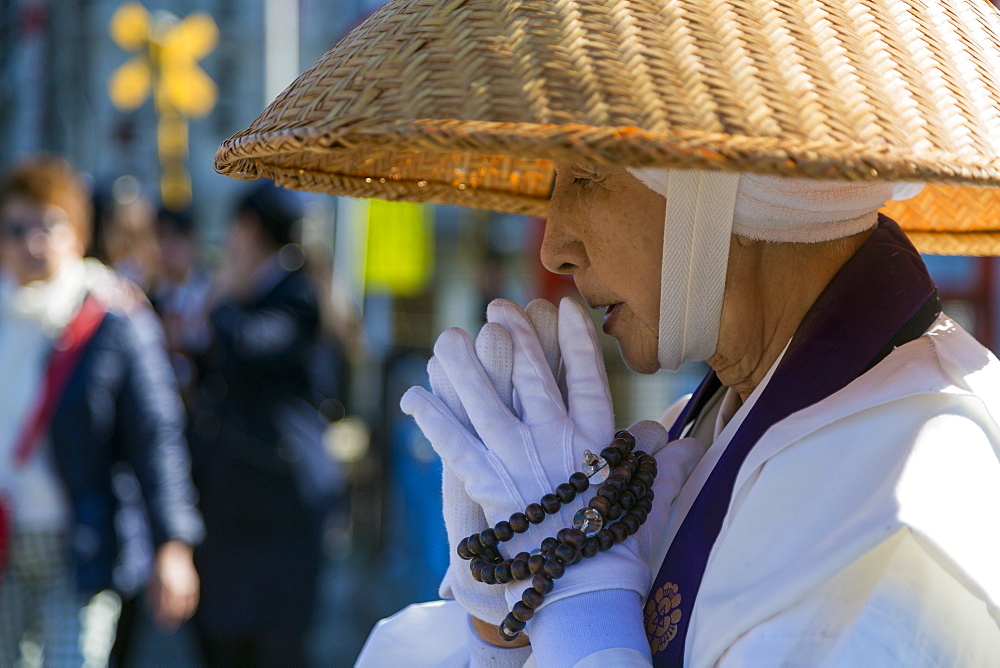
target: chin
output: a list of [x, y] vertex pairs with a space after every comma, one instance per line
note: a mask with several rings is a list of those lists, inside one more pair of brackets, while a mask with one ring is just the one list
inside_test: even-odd
[[628, 368], [634, 372], [642, 374], [652, 374], [656, 372], [660, 369], [659, 363], [655, 352], [635, 350], [632, 345], [619, 339], [618, 342], [620, 355]]

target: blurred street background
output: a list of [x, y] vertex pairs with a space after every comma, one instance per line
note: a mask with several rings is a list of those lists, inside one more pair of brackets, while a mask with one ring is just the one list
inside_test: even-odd
[[[143, 0], [142, 4], [110, 0], [0, 0], [0, 173], [25, 157], [42, 152], [63, 155], [88, 177], [98, 207], [97, 254], [144, 289], [155, 302], [170, 283], [189, 287], [195, 304], [219, 266], [235, 207], [252, 186], [214, 173], [213, 156], [220, 142], [249, 125], [265, 106], [331, 46], [382, 4], [379, 0]], [[427, 383], [425, 366], [437, 333], [452, 325], [477, 333], [490, 300], [500, 296], [519, 302], [575, 294], [571, 281], [544, 271], [538, 260], [543, 220], [458, 208], [398, 204], [310, 194], [301, 197], [305, 214], [295, 243], [320, 273], [338, 344], [337, 354], [314, 362], [328, 365], [339, 384], [322, 410], [329, 423], [324, 438], [326, 453], [346, 473], [347, 487], [326, 522], [316, 616], [308, 643], [308, 659], [313, 666], [351, 666], [373, 623], [410, 603], [434, 599], [448, 560], [440, 507], [440, 463], [411, 420], [398, 411], [399, 396], [411, 385]], [[926, 258], [941, 289], [947, 311], [994, 351], [1000, 343], [997, 321], [1000, 275], [994, 258]], [[693, 389], [706, 369], [692, 364], [675, 374], [635, 375], [623, 368], [613, 340], [603, 337], [619, 425], [658, 416], [673, 399]], [[145, 617], [140, 623], [135, 666], [201, 666], [191, 627], [166, 635]], [[181, 387], [196, 385], [195, 366], [184, 358], [201, 334], [197, 307], [163, 319]], [[163, 225], [173, 212], [182, 222]]]

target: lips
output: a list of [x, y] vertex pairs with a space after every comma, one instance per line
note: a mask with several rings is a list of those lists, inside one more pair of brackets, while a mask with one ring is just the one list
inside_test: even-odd
[[616, 322], [616, 317], [620, 310], [621, 303], [607, 305], [605, 312], [602, 329], [607, 334], [611, 334], [611, 330]]
[[610, 335], [615, 322], [616, 322], [624, 302], [609, 302], [604, 300], [612, 295], [603, 294], [599, 296], [590, 295], [581, 290], [581, 294], [590, 308], [596, 310], [604, 309], [603, 325], [602, 328], [605, 333]]

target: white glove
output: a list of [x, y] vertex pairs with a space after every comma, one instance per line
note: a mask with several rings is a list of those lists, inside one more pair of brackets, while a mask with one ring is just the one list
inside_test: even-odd
[[[459, 558], [454, 548], [462, 538], [481, 531], [489, 526], [479, 504], [469, 498], [462, 481], [447, 462], [443, 462], [442, 479], [442, 506], [449, 547], [449, 566], [439, 588], [439, 595], [445, 598], [454, 598], [469, 614], [498, 626], [507, 613], [509, 608], [501, 588], [484, 586], [472, 577], [468, 562]], [[513, 384], [512, 380], [513, 350], [510, 335], [502, 326], [494, 323], [487, 323], [476, 338], [476, 350], [478, 358], [505, 405], [513, 408]], [[540, 341], [553, 372], [558, 374], [559, 352], [556, 332], [557, 322], [557, 310], [551, 303], [543, 300], [536, 300], [528, 305], [526, 313]], [[451, 411], [467, 430], [474, 431], [467, 415], [437, 358], [432, 356], [428, 364], [428, 373], [432, 391]]]
[[[597, 452], [609, 443], [613, 435], [611, 400], [601, 355], [591, 319], [578, 303], [565, 299], [560, 307], [558, 333], [567, 390], [565, 401], [529, 322], [516, 307], [492, 303], [490, 318], [505, 325], [511, 333], [514, 346], [513, 378], [515, 414], [503, 402], [475, 354], [471, 340], [462, 330], [451, 329], [441, 334], [434, 351], [476, 431], [467, 430], [442, 402], [421, 388], [411, 388], [400, 402], [405, 413], [412, 414], [443, 460], [463, 479], [470, 497], [479, 502], [489, 523], [504, 520], [552, 491], [578, 469], [585, 449]], [[646, 559], [651, 548], [649, 535], [658, 535], [666, 520], [666, 509], [701, 452], [682, 459], [683, 463], [661, 461], [661, 470], [654, 485], [657, 508], [634, 538], [595, 559], [585, 560], [567, 569], [546, 602], [587, 591], [612, 588], [633, 590], [644, 596], [652, 579]], [[572, 524], [574, 513], [586, 504], [579, 498], [539, 525], [549, 536]], [[538, 547], [537, 533], [528, 531], [503, 544], [508, 555]], [[523, 582], [505, 586], [508, 602], [514, 603], [528, 584]], [[666, 441], [663, 427], [648, 427], [658, 431], [660, 441]]]

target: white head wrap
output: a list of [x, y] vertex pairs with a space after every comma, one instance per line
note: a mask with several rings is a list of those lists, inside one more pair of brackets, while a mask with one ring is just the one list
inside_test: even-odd
[[709, 359], [717, 346], [731, 234], [772, 242], [819, 242], [852, 235], [877, 225], [877, 211], [890, 199], [906, 199], [920, 193], [921, 184], [896, 184], [877, 182], [821, 181], [762, 175], [654, 168], [627, 168], [630, 173], [667, 200], [661, 270], [658, 358], [661, 369], [676, 370], [684, 361]]
[[894, 184], [886, 182], [822, 181], [743, 173], [740, 178], [731, 232], [745, 237], [762, 241], [815, 243], [850, 236], [871, 228], [877, 224], [877, 211], [893, 196]]

